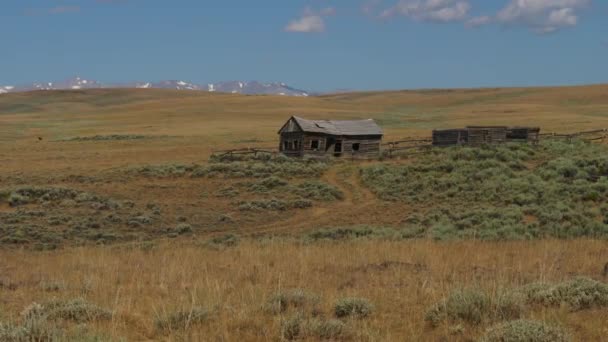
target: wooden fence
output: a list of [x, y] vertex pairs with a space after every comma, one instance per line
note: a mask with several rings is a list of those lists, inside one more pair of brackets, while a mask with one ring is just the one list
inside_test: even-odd
[[[423, 153], [427, 153], [433, 149], [432, 139], [409, 138], [401, 140], [381, 143], [381, 154], [386, 157], [391, 158], [399, 156], [404, 157]], [[608, 129], [593, 130], [570, 133], [559, 133], [553, 132], [547, 133], [543, 133], [539, 135], [540, 140], [547, 139], [564, 139], [570, 141], [577, 139], [591, 142], [594, 141], [608, 142]], [[277, 155], [279, 152], [277, 148], [269, 147], [250, 147], [246, 148], [221, 150], [216, 150], [212, 151], [212, 155], [220, 157], [230, 157], [238, 155], [251, 155], [256, 156], [259, 154], [266, 154]]]

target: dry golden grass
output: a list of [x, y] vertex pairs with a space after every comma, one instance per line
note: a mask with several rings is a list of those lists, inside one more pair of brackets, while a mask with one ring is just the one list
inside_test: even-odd
[[[94, 328], [117, 339], [140, 340], [262, 341], [281, 340], [280, 318], [261, 309], [269, 298], [283, 289], [299, 288], [321, 295], [320, 310], [326, 318], [332, 317], [332, 305], [339, 297], [366, 297], [376, 308], [369, 319], [349, 321], [356, 341], [466, 341], [480, 336], [490, 323], [479, 326], [466, 325], [463, 335], [453, 334], [450, 322], [431, 330], [424, 322], [425, 310], [455, 288], [475, 286], [491, 291], [505, 287], [509, 288], [541, 280], [564, 280], [579, 275], [600, 279], [602, 268], [608, 260], [608, 246], [605, 241], [465, 242], [440, 243], [429, 241], [358, 241], [304, 245], [282, 240], [259, 242], [246, 239], [237, 247], [218, 251], [196, 244], [220, 233], [235, 232], [244, 235], [267, 233], [295, 234], [315, 228], [359, 224], [393, 225], [421, 209], [411, 205], [381, 202], [360, 185], [355, 170], [347, 164], [339, 165], [323, 175], [323, 180], [344, 190], [346, 199], [295, 212], [252, 215], [238, 213], [230, 201], [212, 196], [228, 182], [223, 180], [181, 178], [153, 179], [138, 177], [126, 181], [116, 174], [91, 183], [69, 180], [68, 176], [95, 177], [128, 167], [151, 164], [205, 162], [214, 148], [276, 145], [276, 132], [292, 113], [312, 118], [376, 118], [385, 129], [388, 140], [414, 136], [429, 137], [431, 129], [478, 124], [539, 125], [546, 131], [564, 132], [608, 127], [608, 85], [582, 87], [438, 90], [341, 94], [307, 98], [229, 95], [155, 90], [100, 90], [0, 95], [0, 180], [2, 187], [20, 185], [63, 186], [135, 202], [141, 208], [152, 201], [162, 207], [164, 224], [175, 224], [177, 216], [185, 216], [197, 229], [193, 238], [161, 242], [153, 249], [120, 246], [68, 248], [51, 252], [36, 252], [26, 249], [0, 249], [0, 321], [15, 318], [29, 304], [55, 298], [83, 298], [116, 312], [113, 321], [94, 323]], [[534, 308], [525, 316], [564, 325], [578, 341], [601, 341], [608, 335], [606, 308], [571, 313], [565, 308]], [[208, 321], [185, 330], [160, 332], [153, 323], [158, 316], [198, 306], [209, 307], [213, 312]], [[66, 138], [111, 134], [142, 134], [148, 139], [117, 141], [61, 141]], [[58, 282], [67, 288], [48, 293], [41, 284]], [[217, 218], [224, 213], [235, 217], [232, 223], [219, 224]], [[15, 211], [0, 203], [0, 213]]]
[[[23, 251], [1, 251], [3, 281], [15, 284], [12, 289], [0, 288], [4, 315], [15, 315], [31, 302], [43, 302], [51, 298], [82, 298], [115, 311], [115, 318], [109, 323], [101, 323], [95, 328], [110, 333], [114, 338], [125, 337], [129, 340], [154, 340], [259, 341], [280, 340], [280, 317], [269, 314], [263, 307], [270, 297], [285, 289], [303, 289], [320, 296], [320, 316], [333, 317], [333, 302], [342, 297], [364, 297], [376, 308], [370, 318], [350, 321], [355, 340], [370, 341], [424, 341], [435, 340], [466, 341], [481, 335], [488, 324], [477, 326], [464, 324], [465, 332], [461, 335], [451, 335], [449, 322], [433, 329], [424, 322], [425, 310], [452, 290], [461, 287], [478, 287], [492, 292], [538, 281], [558, 281], [580, 275], [601, 279], [602, 261], [608, 259], [607, 242], [581, 240], [493, 243], [473, 242], [437, 243], [429, 241], [394, 242], [372, 241], [302, 245], [284, 241], [246, 242], [235, 248], [218, 251], [190, 244], [168, 243], [148, 251], [137, 248], [81, 248], [49, 253], [34, 253]], [[606, 309], [588, 310], [571, 313], [567, 309], [536, 307], [524, 316], [564, 325], [578, 341], [600, 341], [606, 337], [608, 314]], [[160, 315], [197, 306], [207, 307], [217, 311], [207, 320], [188, 329], [164, 333], [155, 329], [154, 320]], [[41, 282], [61, 282], [67, 288], [54, 292], [44, 292], [40, 286]]]

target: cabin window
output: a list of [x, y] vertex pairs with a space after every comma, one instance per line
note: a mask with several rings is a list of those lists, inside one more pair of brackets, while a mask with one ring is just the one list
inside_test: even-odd
[[313, 150], [317, 150], [319, 147], [319, 140], [312, 140], [311, 143], [311, 149]]
[[360, 149], [360, 143], [353, 143], [352, 146], [352, 150], [355, 151], [359, 151]]

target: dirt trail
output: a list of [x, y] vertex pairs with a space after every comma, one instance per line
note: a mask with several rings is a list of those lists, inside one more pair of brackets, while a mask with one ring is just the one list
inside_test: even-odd
[[338, 165], [329, 169], [321, 178], [321, 180], [340, 189], [344, 197], [342, 200], [327, 203], [323, 202], [316, 202], [312, 209], [291, 211], [287, 213], [288, 217], [284, 220], [279, 221], [266, 225], [251, 228], [251, 232], [262, 233], [296, 232], [315, 227], [319, 228], [340, 225], [345, 217], [351, 218], [369, 215], [375, 212], [371, 207], [378, 204], [378, 200], [374, 194], [361, 184], [358, 174], [358, 168], [353, 165]]

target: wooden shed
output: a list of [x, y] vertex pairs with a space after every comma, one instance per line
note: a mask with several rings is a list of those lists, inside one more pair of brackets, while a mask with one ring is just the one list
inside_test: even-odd
[[468, 144], [475, 146], [486, 144], [490, 144], [503, 143], [507, 141], [507, 136], [508, 126], [467, 126], [468, 134]]
[[519, 142], [536, 143], [539, 141], [540, 131], [540, 127], [527, 127], [489, 126], [467, 126], [466, 128], [458, 129], [433, 130], [433, 136], [432, 138], [434, 146], [467, 145], [477, 146], [487, 144], [494, 144], [508, 142]]
[[443, 130], [433, 130], [432, 135], [432, 144], [435, 146], [442, 146], [457, 145], [466, 144], [468, 141], [468, 129], [445, 129]]
[[509, 127], [507, 134], [507, 141], [519, 142], [538, 143], [540, 136], [540, 127]]
[[293, 115], [279, 131], [280, 137], [279, 151], [288, 156], [300, 157], [306, 155], [316, 156], [355, 157], [365, 158], [379, 156], [383, 132], [373, 119], [359, 120], [308, 120]]

